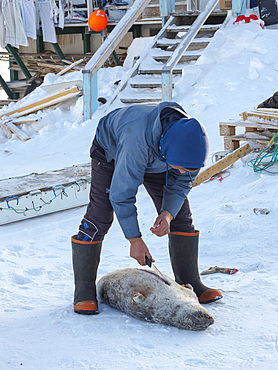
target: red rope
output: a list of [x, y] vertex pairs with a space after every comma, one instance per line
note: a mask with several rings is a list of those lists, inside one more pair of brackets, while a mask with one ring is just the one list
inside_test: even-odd
[[220, 171], [220, 172], [214, 175], [209, 179], [203, 182], [205, 183], [215, 180], [216, 180], [220, 182], [221, 182], [225, 179], [230, 176], [230, 172], [226, 170], [222, 171]]

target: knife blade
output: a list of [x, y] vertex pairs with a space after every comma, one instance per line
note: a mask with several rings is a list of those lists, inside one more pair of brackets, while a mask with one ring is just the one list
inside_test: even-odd
[[146, 255], [145, 258], [146, 265], [148, 265], [164, 282], [168, 285], [170, 285], [170, 283], [166, 277], [161, 273], [157, 267], [153, 264], [152, 259], [147, 257]]

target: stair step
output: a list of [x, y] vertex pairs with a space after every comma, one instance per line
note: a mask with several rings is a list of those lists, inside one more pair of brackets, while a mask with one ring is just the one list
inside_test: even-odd
[[[148, 17], [150, 18], [155, 17], [159, 17], [160, 15], [160, 6], [159, 2], [155, 3], [149, 3], [147, 7], [143, 10], [142, 14], [143, 18]], [[179, 1], [175, 2], [175, 12], [178, 14], [183, 14], [185, 10], [186, 12], [187, 6], [185, 1]]]
[[150, 97], [151, 98], [145, 97], [139, 98], [126, 98], [122, 97], [121, 99], [120, 97], [121, 102], [127, 104], [141, 104], [156, 103], [156, 102], [158, 103], [162, 101], [161, 97], [154, 98]]
[[[160, 69], [140, 69], [138, 72], [138, 74], [142, 75], [147, 74], [161, 74], [162, 72], [162, 68]], [[177, 67], [173, 69], [172, 74], [177, 75], [181, 75], [183, 70], [182, 66], [181, 68]]]
[[[182, 63], [186, 62], [195, 61], [202, 55], [200, 54], [192, 54], [190, 55], [183, 55], [180, 60], [179, 62]], [[158, 62], [161, 62], [166, 63], [171, 56], [172, 55], [167, 56], [167, 55], [162, 56], [162, 55], [160, 56], [153, 56], [153, 59]]]
[[[134, 76], [132, 79], [131, 77], [129, 85], [131, 88], [144, 89], [161, 89], [162, 85], [162, 82], [161, 75], [154, 76], [152, 75], [141, 75], [139, 76]], [[172, 82], [174, 88], [174, 84], [179, 81], [179, 77], [177, 76], [173, 76]]]
[[[146, 8], [149, 8], [160, 7], [160, 3], [158, 2], [150, 2], [147, 6]], [[175, 6], [185, 6], [185, 2], [183, 1], [176, 1], [175, 4]]]
[[[161, 48], [175, 46], [179, 45], [182, 39], [170, 39], [164, 38], [157, 42], [155, 46]], [[208, 45], [211, 40], [211, 38], [195, 38], [190, 44], [190, 46], [196, 48], [196, 47], [200, 48], [204, 48]]]
[[[179, 26], [173, 24], [167, 28], [166, 32], [162, 33], [159, 40], [152, 47], [149, 52], [141, 62], [137, 71], [137, 74], [130, 79], [124, 91], [120, 94], [119, 99], [123, 104], [131, 105], [132, 104], [157, 104], [162, 101], [162, 81], [161, 76], [163, 67], [172, 55], [175, 49], [185, 37], [178, 38], [177, 33], [185, 33], [190, 30], [191, 24], [197, 16], [198, 12], [190, 15], [186, 14], [176, 14], [175, 24], [184, 24]], [[217, 17], [209, 18], [208, 24], [203, 25], [184, 53], [178, 64], [175, 67], [172, 72], [173, 77], [172, 82], [172, 87], [179, 81], [184, 69], [192, 62], [196, 61], [213, 38], [214, 32], [218, 30], [222, 25], [221, 20]], [[158, 0], [152, 0], [157, 3], [150, 6], [149, 10], [155, 9], [158, 4]], [[183, 7], [186, 8], [186, 3]]]
[[[148, 89], [160, 88], [162, 87], [162, 83], [161, 81], [159, 82], [149, 82], [151, 83], [145, 82], [131, 82], [130, 85], [133, 88], [150, 88]], [[174, 87], [174, 83], [173, 82], [172, 87]]]
[[[190, 29], [191, 25], [186, 25], [180, 26], [172, 25], [167, 28], [167, 32], [177, 32], [175, 33], [182, 32], [186, 32]], [[211, 25], [207, 24], [209, 25], [203, 25], [199, 31], [199, 33], [214, 31], [216, 31], [223, 25], [221, 24], [215, 24]]]

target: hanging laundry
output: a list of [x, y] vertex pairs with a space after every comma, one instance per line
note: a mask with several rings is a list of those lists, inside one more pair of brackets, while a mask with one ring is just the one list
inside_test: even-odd
[[6, 33], [5, 38], [5, 43], [13, 46], [17, 48], [21, 45], [23, 46], [27, 46], [29, 45], [23, 24], [20, 5], [20, 0], [2, 0], [2, 11], [4, 19], [5, 29]]
[[56, 3], [56, 0], [48, 0], [50, 4], [51, 8], [52, 15], [54, 23], [58, 23], [59, 8], [58, 7]]
[[43, 2], [38, 2], [40, 14], [41, 22], [42, 26], [43, 40], [45, 42], [57, 43], [57, 38], [54, 24], [52, 8], [50, 2], [51, 1]]
[[33, 0], [21, 0], [21, 6], [23, 23], [26, 34], [26, 36], [31, 38], [35, 40], [37, 39], [36, 24], [36, 14], [35, 5]]
[[65, 0], [65, 4], [64, 8], [65, 14], [65, 19], [67, 22], [71, 22], [71, 21], [73, 17], [73, 1], [71, 0]]
[[2, 2], [0, 2], [0, 48], [5, 48], [6, 45], [5, 40], [5, 30], [4, 19], [2, 11]]
[[66, 1], [64, 0], [59, 0], [59, 28], [64, 29], [64, 10], [66, 3]]
[[247, 0], [233, 0], [232, 3], [232, 13], [236, 13], [238, 17], [240, 15], [245, 15], [246, 9], [246, 4]]

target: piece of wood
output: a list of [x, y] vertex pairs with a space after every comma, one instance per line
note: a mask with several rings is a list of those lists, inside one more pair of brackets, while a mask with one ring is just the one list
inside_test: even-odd
[[3, 131], [6, 135], [8, 138], [9, 139], [13, 138], [12, 137], [12, 133], [8, 127], [7, 128], [6, 123], [2, 123], [1, 122], [0, 127], [2, 127]]
[[61, 71], [56, 74], [58, 75], [62, 75], [66, 73], [76, 66], [84, 61], [84, 59], [81, 59], [71, 64], [65, 68], [61, 70]]
[[67, 100], [77, 97], [80, 93], [79, 89], [77, 92], [68, 94], [66, 96], [62, 96], [49, 102], [45, 103], [33, 108], [28, 111], [25, 111], [21, 113], [14, 115], [15, 118], [30, 114], [31, 113], [48, 108], [51, 106], [59, 104]]
[[80, 93], [79, 89], [77, 87], [73, 87], [62, 92], [41, 100], [32, 104], [23, 107], [9, 112], [5, 112], [4, 114], [0, 115], [0, 119], [1, 118], [5, 116], [9, 116], [20, 117], [20, 116], [29, 114], [39, 110], [61, 102], [70, 98], [74, 97]]
[[22, 118], [14, 119], [12, 122], [17, 125], [18, 124], [30, 124], [38, 122], [41, 118], [31, 118], [25, 117], [27, 118]]
[[259, 144], [256, 146], [261, 150], [263, 150], [267, 145], [270, 139], [266, 137], [256, 138], [247, 137], [243, 135], [236, 135], [233, 137], [224, 137], [224, 149], [228, 151], [233, 151], [240, 147], [240, 142], [245, 141], [245, 142], [248, 141]]
[[220, 136], [228, 136], [235, 135], [235, 126], [229, 125], [222, 125], [220, 122], [219, 126], [220, 132]]
[[15, 99], [7, 99], [5, 100], [0, 100], [0, 107], [2, 107], [11, 103], [12, 102], [16, 102], [19, 100]]
[[[277, 130], [278, 132], [278, 121], [277, 123], [273, 122], [269, 122], [265, 123], [266, 122], [261, 122], [255, 121], [257, 122], [247, 121], [229, 121], [227, 122], [221, 122], [219, 123], [220, 131], [221, 132], [221, 127], [226, 126], [231, 127], [229, 126], [247, 127], [253, 127], [259, 129], [270, 129]], [[221, 133], [219, 134], [222, 136]], [[223, 130], [225, 130], [224, 127]]]
[[260, 113], [253, 111], [254, 112], [250, 111], [251, 112], [244, 112], [239, 115], [242, 116], [244, 121], [245, 121], [249, 118], [247, 117], [255, 117], [269, 121], [273, 120], [277, 121], [278, 119], [278, 114], [274, 113]]
[[254, 110], [258, 112], [269, 113], [273, 113], [278, 114], [278, 109], [270, 108], [257, 108]]
[[53, 63], [49, 63], [37, 62], [36, 64], [39, 66], [45, 67], [49, 69], [56, 69], [60, 71], [64, 69], [64, 67]]
[[[232, 121], [228, 122], [220, 122], [219, 125], [220, 132], [220, 136], [224, 136], [224, 149], [226, 150], [233, 151], [240, 147], [240, 141], [251, 141], [259, 143], [259, 148], [262, 149], [264, 148], [266, 143], [271, 139], [278, 130], [278, 121], [274, 122], [242, 121]], [[236, 135], [236, 127], [244, 127], [246, 131], [242, 134]]]
[[200, 173], [198, 174], [193, 183], [193, 186], [196, 186], [209, 179], [221, 171], [225, 169], [234, 163], [239, 159], [243, 157], [252, 151], [252, 150], [251, 146], [247, 143], [222, 159]]
[[16, 136], [18, 136], [22, 141], [26, 141], [32, 139], [21, 130], [11, 122], [8, 122], [3, 125], [6, 125], [8, 127], [10, 131], [16, 134]]
[[232, 152], [233, 151], [239, 148], [240, 146], [240, 142], [238, 140], [234, 140], [229, 137], [224, 137], [224, 150]]

